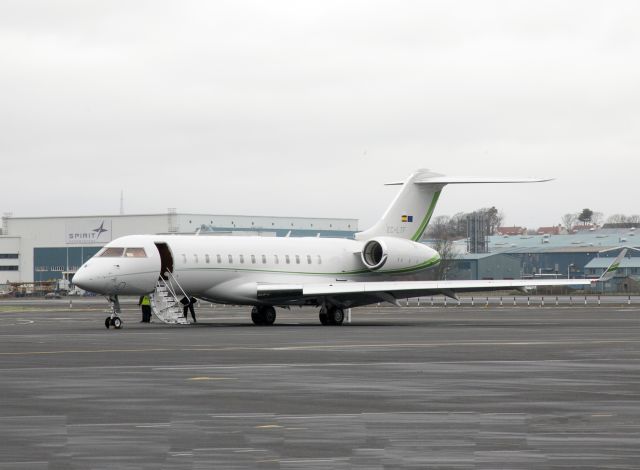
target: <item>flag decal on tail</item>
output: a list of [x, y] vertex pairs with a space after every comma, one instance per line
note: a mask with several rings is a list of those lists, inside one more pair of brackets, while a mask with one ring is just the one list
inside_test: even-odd
[[411, 215], [402, 215], [401, 217], [401, 221], [404, 222], [413, 222], [413, 216]]

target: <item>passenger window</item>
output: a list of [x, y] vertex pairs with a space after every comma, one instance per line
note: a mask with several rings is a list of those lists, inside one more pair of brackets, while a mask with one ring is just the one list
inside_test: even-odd
[[239, 259], [241, 264], [244, 264], [244, 255], [240, 254], [242, 255], [239, 255]]
[[274, 255], [274, 260], [275, 264], [279, 264], [279, 260], [278, 255]]
[[312, 264], [312, 259], [310, 255], [307, 255], [307, 262], [308, 264]]
[[322, 264], [322, 260], [320, 255], [317, 255], [317, 264]]
[[209, 254], [205, 254], [205, 261], [208, 265], [210, 262], [210, 258]]
[[198, 255], [196, 254], [192, 255], [194, 256], [194, 261], [197, 265], [198, 261]]
[[264, 255], [261, 256], [262, 264], [266, 264], [266, 255], [262, 254]]
[[231, 265], [233, 262], [233, 258], [231, 254], [228, 255], [228, 260]]
[[130, 257], [143, 258], [147, 257], [146, 253], [144, 249], [145, 248], [126, 248], [125, 255], [125, 257]]
[[299, 255], [295, 255], [295, 258], [296, 264], [300, 264], [300, 257]]
[[218, 254], [216, 256], [217, 263], [219, 264], [223, 261], [221, 261], [221, 256], [222, 255]]
[[182, 260], [183, 264], [186, 264], [187, 262], [186, 254], [182, 254], [181, 257], [182, 255]]
[[252, 254], [251, 257], [251, 263], [254, 264], [256, 263], [256, 260], [255, 255]]
[[290, 257], [287, 253], [287, 255], [285, 255], [285, 260], [286, 264], [290, 264]]
[[124, 252], [124, 248], [109, 247], [104, 250], [100, 255], [100, 257], [122, 257]]

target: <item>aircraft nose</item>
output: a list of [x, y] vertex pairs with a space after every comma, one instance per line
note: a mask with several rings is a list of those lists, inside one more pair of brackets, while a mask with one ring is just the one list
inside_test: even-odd
[[85, 265], [78, 270], [74, 275], [72, 280], [73, 284], [79, 287], [84, 290], [93, 292], [100, 293], [100, 288], [102, 284], [91, 271], [92, 270]]

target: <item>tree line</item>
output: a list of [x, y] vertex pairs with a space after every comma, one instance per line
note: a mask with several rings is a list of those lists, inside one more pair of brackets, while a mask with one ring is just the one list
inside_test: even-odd
[[602, 212], [594, 211], [588, 208], [584, 208], [581, 212], [571, 213], [567, 213], [561, 217], [562, 226], [568, 231], [570, 231], [579, 223], [583, 225], [601, 225], [604, 220], [605, 224], [618, 225], [627, 225], [640, 224], [640, 215], [634, 214], [635, 215], [615, 214], [611, 215], [605, 220]]
[[485, 222], [485, 235], [494, 235], [502, 224], [504, 219], [504, 214], [494, 206], [487, 208], [482, 208], [472, 212], [461, 212], [457, 213], [452, 216], [442, 215], [434, 218], [430, 223], [427, 230], [426, 236], [431, 239], [438, 240], [455, 240], [467, 237], [468, 217], [477, 215]]

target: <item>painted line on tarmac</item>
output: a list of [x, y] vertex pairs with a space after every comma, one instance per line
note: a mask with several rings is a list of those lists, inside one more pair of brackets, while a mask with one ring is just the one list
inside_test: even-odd
[[550, 363], [578, 365], [584, 365], [588, 367], [623, 367], [628, 368], [625, 364], [630, 363], [635, 371], [637, 362], [635, 358], [615, 360], [603, 358], [595, 358], [593, 359], [551, 359], [529, 360], [471, 360], [449, 361], [386, 361], [364, 362], [344, 362], [274, 363], [257, 363], [237, 365], [190, 365], [178, 366], [150, 364], [146, 365], [94, 365], [35, 367], [22, 367], [0, 368], [0, 372], [32, 371], [41, 370], [45, 371], [55, 369], [56, 371], [97, 370], [103, 370], [116, 369], [120, 370], [131, 369], [139, 370], [144, 369], [149, 369], [153, 371], [185, 371], [183, 372], [218, 370], [244, 370], [274, 368], [303, 368], [307, 367], [314, 368], [351, 367], [386, 366], [419, 366], [423, 365], [492, 364], [532, 365]]
[[233, 377], [219, 377], [201, 376], [197, 376], [195, 377], [191, 377], [185, 380], [192, 381], [212, 381], [231, 380], [237, 380], [237, 378]]
[[158, 352], [222, 352], [245, 351], [318, 351], [375, 348], [380, 349], [431, 348], [462, 346], [511, 346], [515, 347], [524, 346], [592, 345], [603, 344], [627, 344], [640, 343], [640, 340], [608, 340], [598, 340], [540, 341], [510, 341], [500, 342], [482, 341], [458, 342], [410, 343], [386, 343], [352, 344], [320, 345], [289, 346], [283, 347], [241, 347], [181, 348], [137, 348], [115, 349], [85, 349], [45, 351], [0, 352], [0, 356], [26, 356], [49, 355], [105, 353], [135, 353]]

